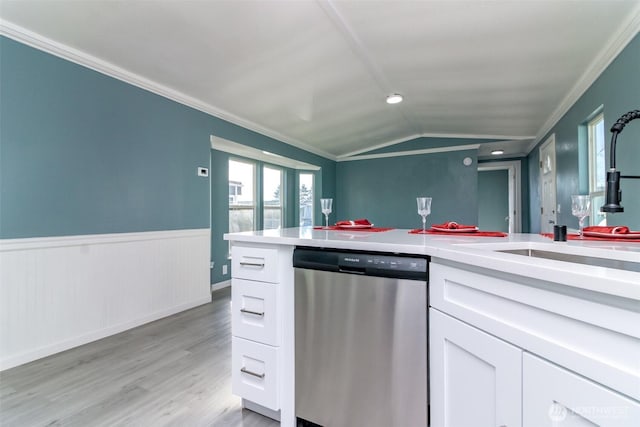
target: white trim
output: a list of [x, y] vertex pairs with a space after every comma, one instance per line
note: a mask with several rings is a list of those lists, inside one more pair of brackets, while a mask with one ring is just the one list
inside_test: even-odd
[[0, 369], [5, 369], [117, 333], [136, 326], [209, 302], [211, 298], [209, 287], [210, 229], [196, 229], [16, 239], [0, 240], [0, 310], [3, 314], [3, 322], [0, 326]]
[[130, 242], [137, 242], [149, 240], [154, 240], [199, 237], [209, 233], [209, 228], [203, 228], [199, 229], [191, 229], [171, 230], [140, 232], [133, 232], [102, 234], [59, 236], [7, 239], [0, 239], [0, 252], [8, 251], [63, 247], [102, 244], [106, 244]]
[[513, 222], [510, 221], [510, 233], [522, 233], [522, 220], [521, 167], [521, 160], [513, 160], [511, 161], [505, 161], [485, 163], [478, 164], [478, 171], [508, 170], [509, 178], [509, 214], [513, 213]]
[[322, 168], [319, 166], [300, 161], [283, 156], [267, 152], [219, 137], [214, 135], [210, 135], [211, 148], [216, 150], [259, 161], [289, 168], [300, 170], [309, 170], [316, 171]]
[[467, 139], [491, 139], [496, 140], [490, 142], [499, 142], [513, 140], [533, 139], [536, 136], [519, 136], [497, 135], [467, 134], [455, 134], [433, 133], [422, 133], [420, 134], [416, 134], [373, 146], [363, 149], [356, 150], [345, 154], [337, 156], [337, 161], [349, 157], [394, 145], [420, 138], [434, 138]]
[[214, 292], [218, 290], [226, 288], [231, 286], [231, 280], [227, 280], [225, 281], [214, 283], [211, 284], [211, 292]]
[[0, 34], [24, 44], [130, 84], [203, 112], [271, 138], [331, 160], [335, 160], [336, 156], [248, 120], [244, 119], [226, 111], [138, 74], [134, 73], [114, 64], [74, 48], [58, 42], [3, 19], [0, 22]]
[[480, 144], [467, 144], [469, 145], [464, 145], [444, 147], [440, 147], [425, 149], [404, 151], [384, 153], [356, 156], [345, 158], [339, 158], [337, 162], [355, 161], [362, 160], [384, 158], [408, 156], [424, 154], [431, 154], [436, 153], [460, 151], [476, 149], [480, 148]]
[[552, 129], [568, 111], [591, 86], [595, 81], [629, 43], [640, 31], [640, 2], [626, 20], [627, 21], [621, 23], [616, 31], [593, 61], [566, 96], [539, 130], [534, 140], [527, 148], [528, 155], [536, 146]]

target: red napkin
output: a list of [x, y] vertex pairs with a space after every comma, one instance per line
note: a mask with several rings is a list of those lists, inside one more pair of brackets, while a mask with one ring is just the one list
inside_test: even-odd
[[354, 220], [345, 220], [336, 222], [335, 226], [344, 226], [365, 225], [373, 225], [366, 219], [358, 219]]
[[592, 232], [615, 235], [618, 234], [626, 234], [630, 233], [629, 227], [623, 226], [589, 226], [583, 228], [583, 232]]
[[461, 229], [477, 230], [477, 226], [473, 225], [465, 225], [459, 224], [453, 221], [449, 221], [442, 224], [433, 224], [432, 226], [433, 228], [448, 229], [458, 229], [463, 230]]

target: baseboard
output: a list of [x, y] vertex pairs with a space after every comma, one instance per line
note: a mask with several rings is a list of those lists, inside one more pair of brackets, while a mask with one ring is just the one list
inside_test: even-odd
[[231, 285], [231, 280], [227, 280], [225, 281], [212, 284], [211, 285], [211, 292], [214, 292], [221, 289], [232, 286]]

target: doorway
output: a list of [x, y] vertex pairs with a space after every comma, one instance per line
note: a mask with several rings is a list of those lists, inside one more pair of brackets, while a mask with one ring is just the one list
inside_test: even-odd
[[521, 201], [521, 163], [518, 159], [513, 161], [493, 162], [479, 165], [478, 170], [478, 225], [480, 229], [518, 233], [522, 232]]
[[553, 227], [556, 223], [556, 167], [555, 144], [555, 136], [551, 135], [541, 146], [539, 150], [539, 159], [541, 191], [541, 224], [540, 229], [542, 233], [549, 233], [553, 232]]

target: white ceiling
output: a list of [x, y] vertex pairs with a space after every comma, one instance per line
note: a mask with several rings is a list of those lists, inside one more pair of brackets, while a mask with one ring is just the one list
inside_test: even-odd
[[[333, 159], [421, 136], [465, 136], [510, 142], [493, 144], [505, 147], [506, 155], [521, 154], [543, 135], [595, 76], [638, 30], [640, 0], [568, 1], [564, 0], [370, 1], [132, 1], [26, 1], [2, 0], [0, 8], [4, 32], [61, 43], [76, 59], [88, 56], [119, 76], [246, 127]], [[383, 100], [391, 91], [405, 95], [405, 103], [389, 106]]]

